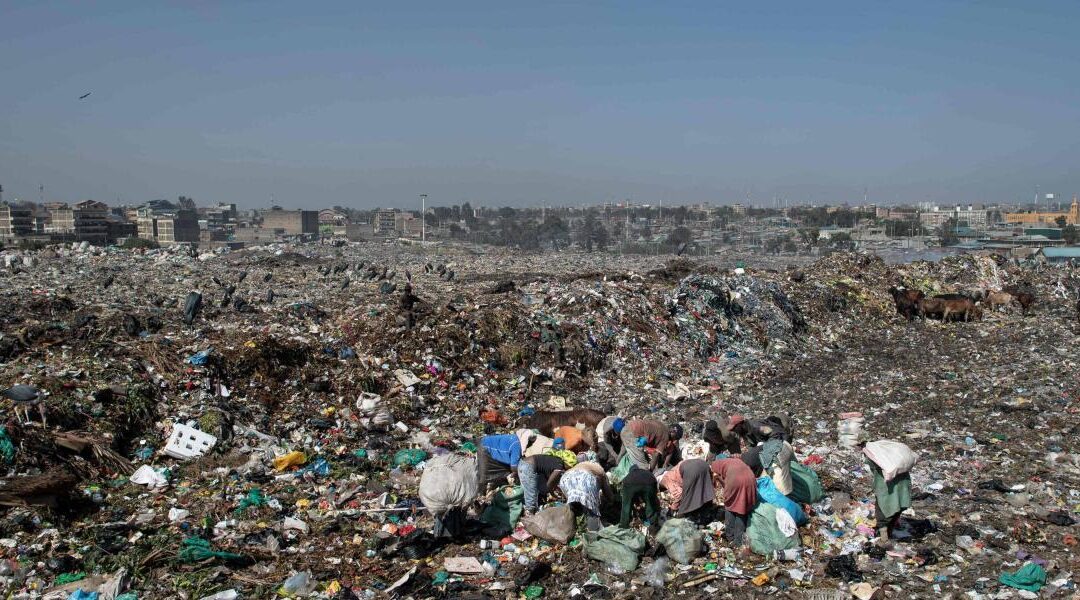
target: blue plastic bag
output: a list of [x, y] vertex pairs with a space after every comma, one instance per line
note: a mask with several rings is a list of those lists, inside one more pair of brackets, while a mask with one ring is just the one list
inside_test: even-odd
[[757, 480], [757, 489], [758, 497], [763, 501], [785, 510], [789, 513], [797, 525], [802, 525], [808, 522], [808, 517], [799, 505], [788, 497], [781, 494], [770, 477], [764, 476]]

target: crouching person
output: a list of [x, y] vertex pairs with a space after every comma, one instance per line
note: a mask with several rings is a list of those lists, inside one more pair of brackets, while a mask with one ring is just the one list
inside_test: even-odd
[[479, 493], [482, 497], [491, 489], [497, 488], [507, 483], [510, 476], [516, 474], [523, 452], [523, 447], [527, 447], [535, 435], [528, 430], [520, 430], [514, 434], [486, 435], [477, 440], [477, 476], [479, 488]]
[[467, 509], [477, 497], [478, 485], [475, 459], [457, 454], [445, 454], [428, 460], [422, 473], [419, 485], [419, 497], [435, 521], [433, 533], [436, 537], [458, 539], [465, 534], [466, 514]]
[[526, 515], [532, 515], [537, 511], [538, 507], [546, 502], [548, 492], [555, 487], [560, 475], [566, 470], [566, 466], [562, 458], [552, 455], [537, 455], [524, 458], [518, 464], [518, 475], [523, 491]]
[[586, 518], [586, 526], [589, 531], [597, 531], [601, 528], [600, 513], [604, 502], [611, 494], [603, 468], [597, 462], [579, 462], [572, 468], [562, 474], [558, 481], [558, 486], [565, 497], [567, 503], [576, 514], [584, 514]]
[[739, 458], [728, 458], [715, 461], [710, 466], [716, 485], [721, 488], [725, 511], [725, 522], [724, 537], [734, 546], [741, 546], [744, 542], [749, 516], [757, 503], [757, 481], [749, 466]]

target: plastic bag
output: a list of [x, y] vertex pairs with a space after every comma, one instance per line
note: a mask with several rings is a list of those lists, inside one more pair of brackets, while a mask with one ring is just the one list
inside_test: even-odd
[[435, 515], [441, 515], [452, 508], [468, 506], [476, 497], [478, 490], [475, 462], [474, 458], [451, 454], [446, 454], [432, 459], [427, 462], [421, 476], [419, 486], [419, 496], [425, 507]]
[[623, 529], [617, 526], [608, 526], [597, 532], [586, 532], [585, 537], [585, 552], [587, 557], [628, 572], [636, 570], [646, 545], [646, 538], [644, 534], [632, 529]]
[[608, 472], [608, 479], [611, 484], [615, 485], [619, 485], [624, 478], [628, 475], [633, 465], [630, 455], [625, 453], [616, 466], [612, 470]]
[[824, 491], [817, 473], [808, 467], [800, 463], [794, 461], [790, 464], [792, 479], [792, 491], [788, 496], [793, 500], [801, 504], [812, 504], [817, 502], [824, 498]]
[[500, 531], [507, 532], [511, 531], [524, 510], [524, 499], [523, 488], [517, 486], [502, 489], [495, 495], [491, 503], [485, 510], [481, 516], [483, 522]]
[[414, 467], [425, 460], [428, 456], [427, 452], [421, 449], [415, 448], [403, 449], [395, 453], [392, 461], [395, 467], [412, 466]]
[[524, 521], [524, 528], [531, 534], [541, 539], [551, 542], [563, 544], [567, 543], [574, 533], [575, 529], [575, 518], [572, 510], [567, 504], [545, 508]]
[[881, 440], [867, 443], [863, 449], [863, 454], [881, 468], [883, 476], [886, 482], [891, 481], [899, 474], [909, 472], [917, 461], [918, 455], [903, 443], [890, 440]]
[[644, 580], [650, 587], [663, 588], [666, 583], [666, 574], [671, 563], [667, 557], [660, 557], [645, 569], [645, 573]]
[[703, 535], [694, 524], [686, 519], [674, 518], [666, 521], [656, 536], [656, 541], [663, 546], [668, 557], [681, 564], [690, 564], [701, 551], [703, 546]]
[[796, 502], [780, 493], [771, 478], [767, 477], [762, 477], [757, 480], [757, 493], [759, 498], [763, 501], [783, 509], [794, 519], [795, 523], [800, 525], [808, 522], [808, 518], [803, 510]]
[[792, 549], [800, 546], [799, 535], [787, 536], [781, 531], [777, 519], [777, 513], [780, 509], [771, 504], [763, 502], [756, 506], [750, 516], [747, 534], [753, 551], [759, 555], [768, 556], [773, 555], [778, 550]]

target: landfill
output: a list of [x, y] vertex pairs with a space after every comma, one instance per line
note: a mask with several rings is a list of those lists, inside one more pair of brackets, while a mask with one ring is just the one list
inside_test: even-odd
[[[7, 389], [0, 440], [0, 590], [12, 599], [457, 598], [1076, 598], [1080, 499], [1080, 375], [1077, 275], [1069, 268], [966, 255], [891, 265], [872, 255], [844, 251], [797, 265], [759, 256], [682, 259], [591, 253], [530, 253], [470, 246], [421, 247], [362, 243], [346, 245], [286, 244], [200, 254], [181, 248], [142, 250], [72, 246], [2, 253], [0, 276], [0, 389]], [[643, 528], [586, 530], [582, 521], [554, 536], [507, 508], [511, 533], [499, 538], [436, 539], [418, 488], [426, 463], [449, 452], [469, 454], [485, 432], [508, 433], [534, 411], [578, 407], [684, 425], [683, 445], [699, 442], [704, 421], [735, 413], [751, 416], [791, 415], [796, 460], [819, 477], [824, 497], [799, 507], [806, 513], [790, 547], [772, 553], [736, 552], [723, 540], [721, 523], [673, 523], [658, 535]], [[911, 471], [912, 501], [890, 546], [875, 545], [873, 478], [857, 440], [900, 440], [920, 456]], [[970, 322], [904, 317], [894, 303], [893, 286], [934, 294], [1024, 289], [1037, 300], [1030, 308], [987, 306]], [[594, 559], [606, 542], [626, 559]], [[509, 488], [491, 500], [513, 506]]]

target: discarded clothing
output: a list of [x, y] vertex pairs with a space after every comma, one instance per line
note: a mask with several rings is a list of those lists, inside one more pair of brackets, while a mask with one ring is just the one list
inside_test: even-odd
[[1028, 562], [1015, 572], [1011, 573], [1006, 572], [999, 576], [999, 582], [1013, 588], [1034, 592], [1039, 592], [1046, 582], [1046, 571], [1039, 565], [1034, 563]]

